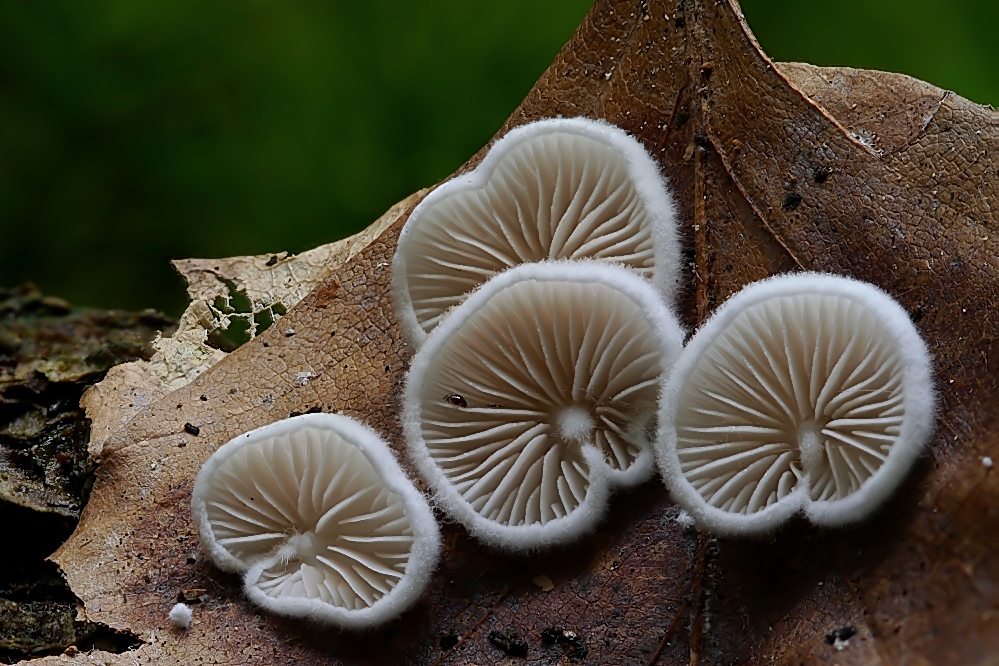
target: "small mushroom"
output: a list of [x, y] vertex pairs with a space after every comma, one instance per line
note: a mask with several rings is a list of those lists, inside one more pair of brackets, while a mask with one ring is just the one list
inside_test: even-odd
[[428, 504], [403, 473], [387, 445], [370, 429], [345, 416], [317, 413], [290, 418], [241, 435], [219, 448], [208, 460], [196, 479], [191, 506], [204, 548], [221, 569], [245, 573], [244, 588], [251, 601], [276, 614], [326, 621], [347, 628], [367, 627], [396, 617], [420, 596], [437, 562], [440, 535]]
[[442, 508], [480, 539], [505, 549], [520, 550], [568, 541], [591, 529], [603, 514], [611, 485], [634, 485], [653, 474], [651, 442], [663, 369], [669, 368], [681, 347], [684, 334], [652, 285], [625, 268], [596, 261], [531, 263], [506, 272], [487, 282], [435, 329], [413, 361], [405, 390], [403, 421], [411, 458], [434, 491]]
[[433, 191], [414, 209], [401, 233], [393, 263], [393, 288], [397, 312], [407, 337], [418, 346], [449, 310], [490, 277], [519, 264], [562, 259], [599, 259], [623, 264], [655, 282], [670, 298], [676, 289], [680, 259], [674, 205], [658, 167], [639, 142], [620, 129], [602, 121], [574, 118], [542, 120], [513, 129], [495, 143], [475, 170], [450, 180]]
[[168, 618], [175, 627], [182, 630], [190, 629], [193, 619], [193, 610], [187, 605], [183, 603], [176, 603], [171, 609], [168, 614]]
[[935, 398], [928, 351], [905, 312], [889, 295], [871, 285], [843, 277], [807, 273], [782, 276], [750, 285], [721, 306], [689, 342], [664, 389], [657, 449], [663, 478], [678, 503], [693, 514], [700, 524], [717, 533], [748, 533], [769, 530], [800, 510], [816, 524], [841, 524], [863, 518], [893, 491], [916, 459], [933, 430]]

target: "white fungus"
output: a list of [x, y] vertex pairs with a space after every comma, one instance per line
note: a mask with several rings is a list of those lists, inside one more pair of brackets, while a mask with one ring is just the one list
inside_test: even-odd
[[393, 262], [394, 301], [401, 324], [409, 340], [418, 346], [449, 310], [485, 281], [502, 271], [524, 263], [564, 259], [597, 259], [624, 264], [653, 281], [671, 298], [676, 289], [680, 262], [674, 206], [658, 167], [639, 142], [619, 128], [601, 121], [574, 118], [544, 120], [517, 127], [498, 140], [475, 170], [451, 180], [434, 190], [414, 209], [402, 231]]
[[993, 466], [993, 461], [991, 457], [987, 456], [986, 456], [982, 458], [982, 464], [987, 468], [992, 468]]
[[902, 480], [932, 432], [935, 402], [928, 351], [905, 312], [892, 298], [872, 285], [836, 276], [807, 273], [782, 276], [751, 285], [727, 301], [688, 343], [664, 389], [657, 450], [661, 472], [676, 501], [715, 533], [748, 533], [769, 530], [800, 510], [818, 524], [840, 524], [861, 519], [883, 501]]
[[695, 526], [696, 522], [693, 516], [688, 512], [686, 510], [680, 509], [675, 518], [676, 523], [685, 529], [689, 529]]
[[171, 609], [168, 614], [168, 618], [177, 628], [186, 630], [191, 626], [193, 615], [192, 609], [184, 603], [176, 603]]
[[653, 286], [623, 267], [594, 261], [529, 264], [510, 270], [486, 283], [435, 329], [413, 361], [406, 385], [403, 420], [411, 458], [433, 489], [442, 508], [480, 539], [505, 549], [519, 550], [568, 541], [591, 529], [603, 514], [611, 485], [632, 485], [647, 479], [653, 472], [652, 443], [662, 371], [671, 366], [682, 345], [683, 332]]
[[348, 417], [330, 414], [311, 414], [287, 419], [241, 435], [219, 448], [204, 465], [195, 483], [191, 507], [206, 551], [221, 569], [245, 573], [244, 588], [250, 600], [276, 614], [326, 621], [347, 628], [367, 627], [396, 617], [420, 596], [435, 567], [439, 551], [439, 532], [429, 505], [404, 474], [387, 445], [373, 431]]

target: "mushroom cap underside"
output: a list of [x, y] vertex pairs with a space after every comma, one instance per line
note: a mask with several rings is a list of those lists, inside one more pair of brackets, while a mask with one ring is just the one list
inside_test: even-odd
[[252, 601], [274, 613], [332, 621], [343, 626], [366, 626], [395, 616], [418, 598], [436, 563], [439, 535], [427, 502], [406, 478], [386, 445], [374, 432], [346, 417], [328, 414], [312, 414], [288, 419], [241, 435], [220, 448], [206, 463], [196, 482], [191, 504], [205, 548], [219, 567], [245, 573], [245, 590]]
[[766, 531], [801, 509], [816, 523], [837, 524], [861, 518], [887, 497], [906, 473], [932, 431], [934, 403], [928, 351], [902, 307], [874, 286], [845, 278], [818, 274], [793, 274], [753, 284], [732, 298], [696, 333], [681, 356], [664, 392], [658, 447], [661, 471], [675, 498], [715, 532]]
[[516, 128], [497, 141], [474, 171], [446, 182], [431, 193], [414, 209], [401, 234], [393, 265], [394, 297], [404, 330], [414, 343], [421, 343], [446, 312], [492, 276], [517, 265], [548, 260], [592, 258], [619, 263], [654, 281], [672, 298], [678, 274], [679, 250], [676, 239], [674, 206], [658, 167], [639, 142], [618, 128], [601, 121], [575, 118], [543, 120]]
[[683, 333], [653, 287], [624, 268], [595, 262], [563, 262], [521, 266], [493, 279], [457, 309], [430, 337], [415, 359], [407, 382], [404, 421], [412, 459], [435, 490], [445, 510], [484, 540], [512, 550], [568, 540], [594, 526], [604, 508], [610, 484], [630, 485], [648, 478], [652, 469], [651, 442], [663, 369], [670, 367], [682, 344]]

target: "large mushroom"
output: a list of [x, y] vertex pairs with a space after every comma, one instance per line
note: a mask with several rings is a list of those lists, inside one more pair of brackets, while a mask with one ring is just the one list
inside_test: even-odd
[[653, 467], [651, 444], [662, 373], [671, 366], [682, 345], [683, 332], [655, 289], [644, 280], [622, 267], [595, 261], [532, 263], [508, 271], [487, 282], [433, 331], [412, 363], [405, 391], [403, 422], [412, 460], [435, 492], [441, 507], [483, 541], [508, 549], [522, 550], [571, 540], [592, 528], [601, 517], [612, 485], [634, 485], [650, 477]]
[[664, 389], [657, 447], [662, 474], [676, 501], [715, 533], [748, 533], [770, 530], [799, 510], [819, 524], [840, 524], [863, 518], [891, 493], [911, 466], [932, 432], [935, 402], [928, 350], [903, 309], [889, 296], [872, 285], [832, 275], [805, 273], [782, 276], [750, 285], [726, 302], [689, 342]]
[[597, 259], [619, 263], [652, 280], [672, 299], [679, 276], [680, 255], [677, 241], [674, 206], [658, 166], [639, 142], [619, 128], [601, 121], [576, 118], [542, 120], [513, 129], [493, 145], [477, 168], [436, 188], [414, 209], [400, 235], [393, 265], [393, 289], [397, 312], [408, 339], [419, 346], [448, 310], [493, 276], [519, 264], [562, 259]]
[[328, 414], [310, 414], [285, 420], [248, 432], [223, 445], [209, 458], [196, 479], [191, 506], [205, 550], [222, 570], [245, 572], [244, 589], [251, 601], [276, 614], [322, 620], [347, 628], [369, 627], [396, 617], [420, 596], [437, 563], [440, 534], [426, 501], [405, 476], [388, 447], [374, 432], [348, 417]]

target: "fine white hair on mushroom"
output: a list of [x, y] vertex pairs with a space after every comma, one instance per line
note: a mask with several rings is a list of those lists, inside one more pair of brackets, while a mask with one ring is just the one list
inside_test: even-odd
[[222, 570], [245, 572], [244, 586], [247, 596], [261, 607], [278, 614], [326, 621], [349, 629], [371, 626], [398, 616], [421, 595], [436, 565], [439, 551], [439, 530], [426, 500], [407, 479], [385, 442], [375, 432], [348, 417], [330, 414], [311, 414], [287, 419], [240, 435], [218, 449], [205, 464], [196, 480], [192, 498], [192, 509], [205, 550]]
[[498, 140], [475, 170], [451, 180], [434, 190], [414, 209], [402, 231], [393, 262], [393, 289], [397, 313], [408, 338], [418, 346], [447, 312], [481, 284], [502, 271], [524, 263], [564, 259], [596, 259], [623, 264], [655, 282], [671, 300], [679, 276], [680, 254], [675, 226], [675, 208], [658, 167], [639, 142], [619, 128], [604, 122], [582, 118], [541, 120], [514, 129]]
[[767, 531], [800, 510], [818, 524], [841, 524], [863, 518], [888, 496], [903, 478], [932, 433], [935, 403], [929, 353], [904, 310], [887, 294], [871, 285], [843, 277], [808, 273], [781, 276], [750, 285], [726, 302], [692, 338], [677, 363], [663, 393], [657, 451], [662, 474], [675, 499], [709, 529], [720, 534]]
[[411, 457], [445, 511], [482, 540], [510, 550], [528, 549], [571, 540], [593, 528], [604, 511], [611, 485], [634, 485], [653, 475], [652, 438], [663, 369], [669, 368], [682, 347], [683, 332], [655, 288], [626, 268], [594, 261], [531, 263], [511, 270], [487, 282], [433, 331], [413, 361], [407, 380], [403, 420]]

